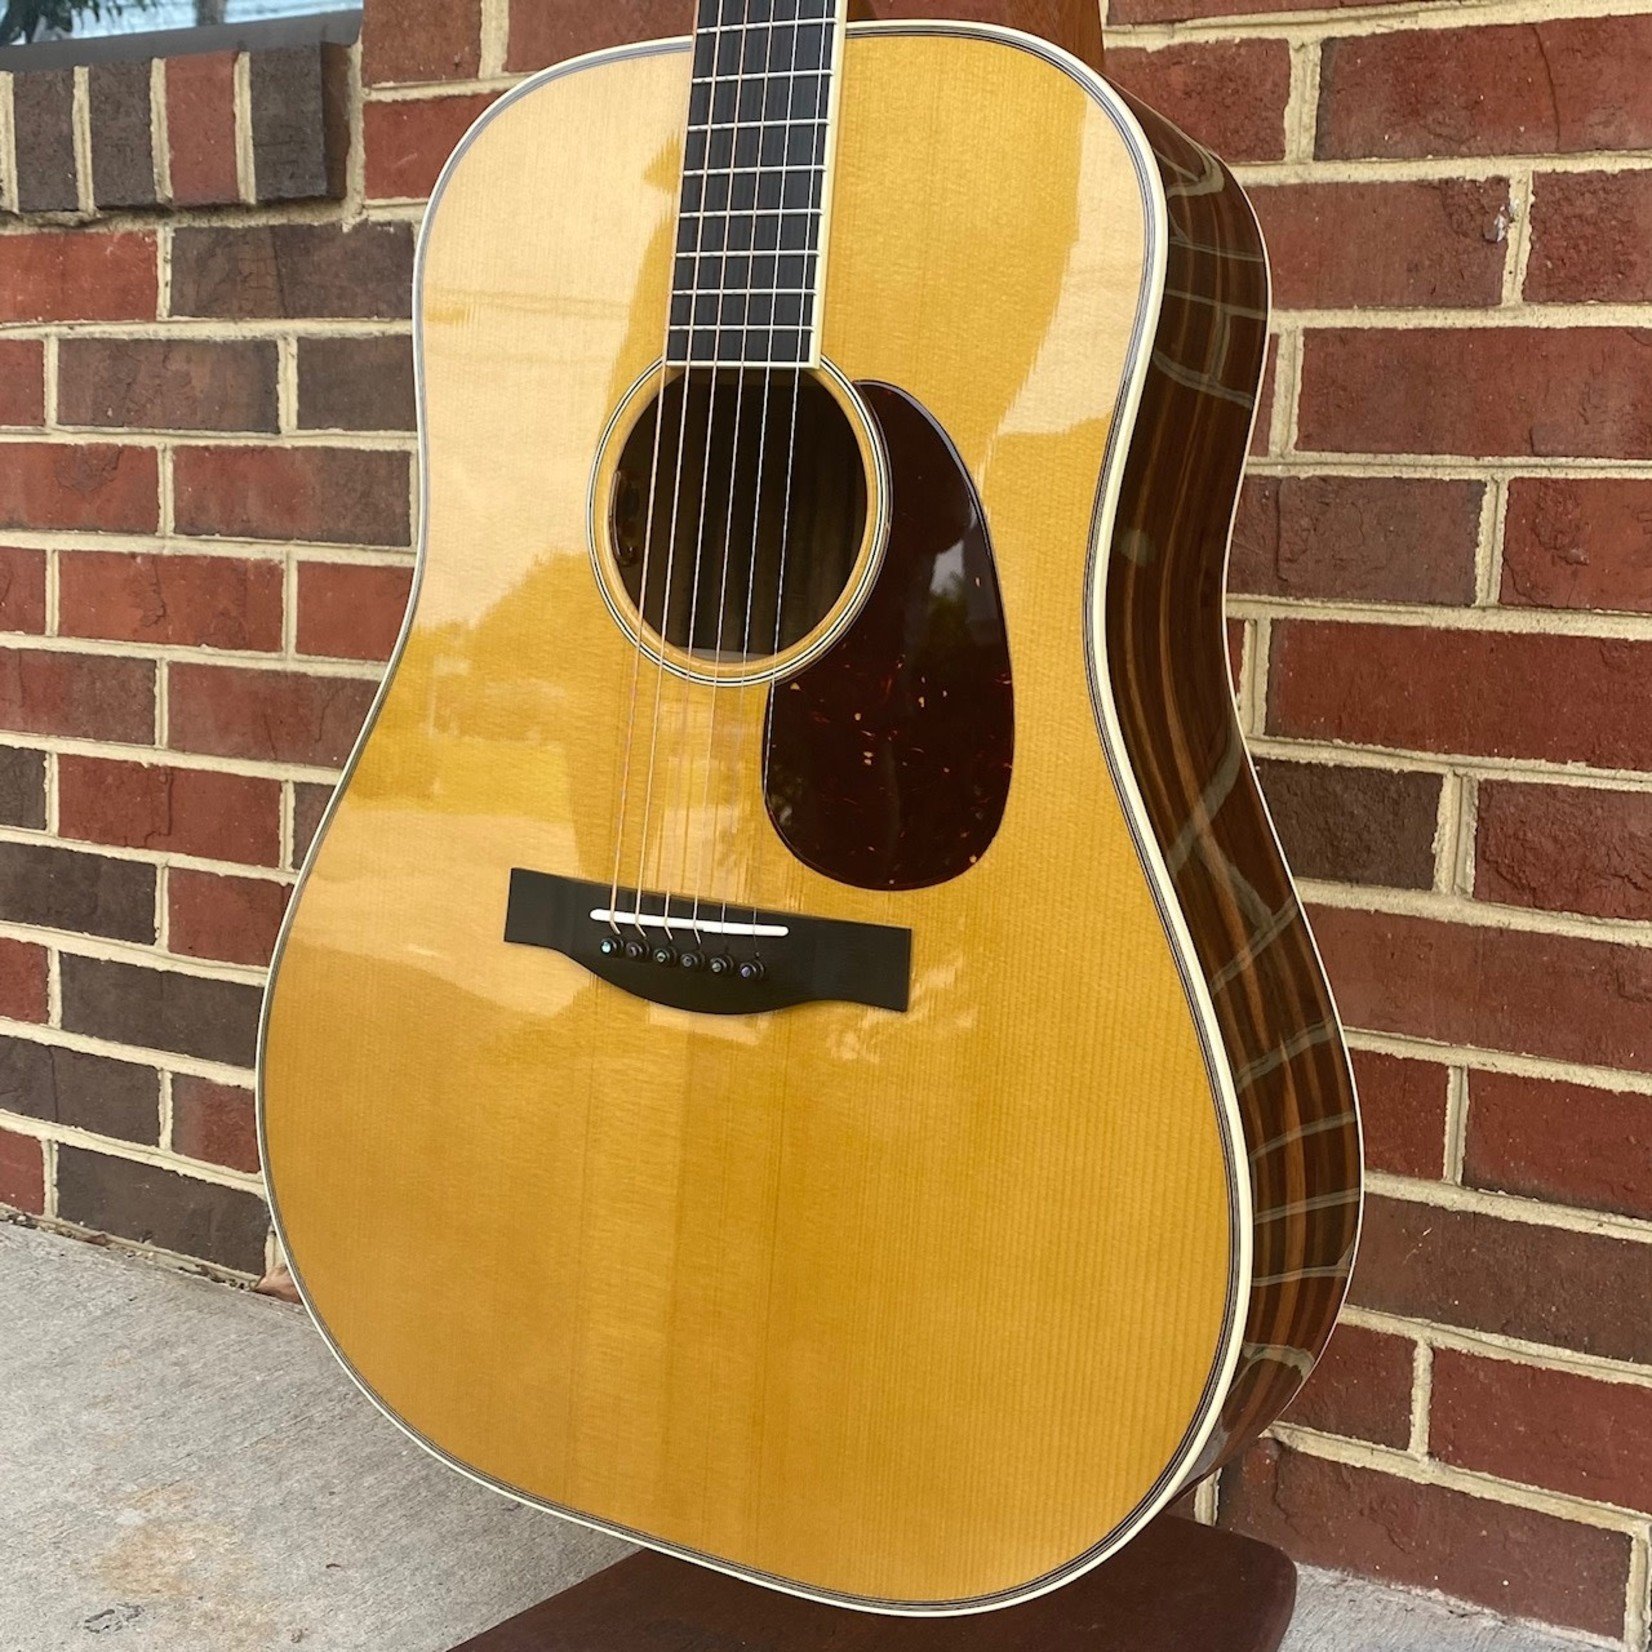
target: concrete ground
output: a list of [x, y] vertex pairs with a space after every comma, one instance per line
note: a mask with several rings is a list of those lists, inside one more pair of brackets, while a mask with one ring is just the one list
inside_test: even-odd
[[[0, 1225], [0, 1652], [242, 1652], [442, 1652], [626, 1552], [620, 1545], [509, 1502], [451, 1472], [411, 1445], [350, 1384], [299, 1310], [57, 1236]], [[1309, 1571], [1287, 1652], [1563, 1652], [1577, 1644], [1441, 1601]]]

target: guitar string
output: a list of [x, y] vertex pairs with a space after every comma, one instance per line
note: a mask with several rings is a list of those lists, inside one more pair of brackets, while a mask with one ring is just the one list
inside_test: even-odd
[[[772, 652], [778, 654], [781, 642], [785, 580], [790, 535], [800, 400], [804, 370], [801, 364], [793, 380], [777, 574]], [[841, 69], [845, 6], [838, 0], [832, 9], [830, 39], [821, 76], [821, 89], [827, 102], [823, 117], [829, 120], [835, 80]], [[768, 695], [763, 727], [760, 772], [760, 796], [766, 809], [772, 763], [772, 734], [776, 704], [783, 687], [776, 681]], [[824, 293], [819, 290], [820, 261], [825, 242], [824, 182], [828, 128], [818, 162], [822, 183], [821, 204], [814, 232], [816, 256], [815, 275], [816, 305], [824, 303]], [[760, 908], [753, 902], [750, 919], [754, 930], [759, 926]], [[761, 960], [762, 938], [754, 934], [754, 954]], [[806, 216], [805, 222], [817, 215], [812, 209]]]
[[[753, 284], [749, 276], [740, 291], [744, 303], [736, 361], [736, 396], [729, 456], [729, 486], [723, 524], [723, 550], [716, 607], [716, 634], [707, 715], [707, 737], [698, 816], [703, 825], [698, 876], [694, 880], [691, 922], [696, 948], [703, 956], [704, 944], [700, 915], [704, 893], [716, 874], [717, 842], [721, 821], [721, 791], [714, 787], [718, 710], [725, 685], [722, 679], [724, 635], [727, 618], [729, 573], [732, 561], [746, 390], [746, 363], [750, 349]], [[751, 26], [765, 20], [751, 18], [749, 0], [741, 27], [741, 72], [735, 86], [729, 126], [730, 182], [730, 216], [724, 223], [721, 257], [722, 283], [726, 290], [719, 301], [719, 321], [728, 295], [727, 284], [732, 256], [734, 176], [740, 169], [741, 111]], [[753, 220], [755, 224], [761, 188], [762, 148], [776, 24], [771, 15], [760, 78], [764, 97], [756, 121], [757, 150], [753, 175]], [[684, 831], [683, 876], [687, 881], [689, 833]], [[716, 126], [715, 103], [708, 119], [708, 129]]]
[[[626, 823], [628, 818], [642, 665], [647, 646], [643, 643], [655, 531], [664, 430], [665, 405], [670, 384], [672, 309], [677, 264], [682, 251], [684, 213], [683, 190], [679, 192], [671, 233], [669, 286], [655, 410], [638, 600], [638, 619], [624, 738], [624, 753], [616, 817], [615, 848], [610, 890], [609, 927], [616, 939], [620, 938], [619, 893], [623, 870]], [[640, 942], [647, 944], [642, 908], [649, 803], [645, 800], [640, 836], [638, 878], [632, 903], [632, 925]], [[670, 557], [669, 552], [661, 628], [662, 639], [667, 629], [670, 585]], [[691, 125], [695, 77], [691, 66], [690, 84], [684, 126]], [[696, 268], [705, 219], [696, 219], [695, 256]], [[683, 390], [684, 410], [679, 426], [686, 417], [687, 371], [685, 367]], [[648, 786], [651, 796], [653, 776], [651, 744]]]
[[[686, 651], [692, 658], [698, 622], [707, 531], [710, 520], [710, 488], [722, 354], [729, 259], [728, 240], [738, 166], [739, 99], [743, 93], [750, 36], [752, 0], [743, 0], [736, 44], [734, 90], [735, 118], [731, 125], [727, 174], [730, 220], [725, 220], [721, 249], [713, 252], [720, 268], [715, 299], [710, 375]], [[694, 821], [693, 802], [694, 780], [689, 733], [695, 683], [685, 674], [677, 694], [676, 739], [678, 768], [681, 775], [679, 887], [687, 888], [689, 859]], [[736, 368], [735, 406], [730, 458], [729, 520], [731, 524], [738, 460], [739, 432], [744, 399], [744, 375]], [[700, 919], [701, 896], [696, 882], [688, 921], [697, 948], [703, 947]], [[716, 92], [714, 80], [705, 136], [705, 171], [709, 180]], [[715, 708], [723, 613], [719, 606], [716, 650], [713, 655], [711, 706]], [[668, 943], [675, 948], [677, 938], [669, 920], [670, 893], [666, 895], [666, 934]], [[722, 578], [725, 594], [728, 560], [726, 546], [731, 530], [726, 530]], [[724, 38], [720, 33], [714, 48], [714, 78]], [[711, 764], [708, 760], [705, 786], [709, 788]], [[699, 273], [696, 267], [695, 282], [697, 306]], [[721, 29], [722, 10], [720, 2], [716, 9]], [[692, 360], [693, 343], [691, 331], [689, 355]], [[753, 195], [755, 213], [756, 185], [754, 180]]]
[[[647, 856], [658, 761], [672, 597], [683, 488], [683, 474], [693, 378], [699, 269], [703, 253], [710, 176], [708, 131], [707, 153], [700, 169], [700, 197], [687, 319], [683, 330], [686, 343], [677, 436], [677, 450], [660, 625], [649, 748], [649, 757], [638, 865], [638, 919], [641, 915], [641, 892], [647, 880]], [[711, 33], [710, 70], [706, 78], [708, 108], [714, 105], [718, 87], [722, 34]], [[671, 919], [671, 893], [662, 876], [654, 881], [661, 883], [663, 927], [668, 941], [675, 942]], [[664, 824], [656, 862], [663, 875], [665, 853]], [[714, 365], [711, 371], [710, 392], [714, 402], [716, 381]], [[721, 19], [720, 0], [714, 0], [712, 14]], [[696, 31], [694, 51], [697, 58], [701, 34]], [[714, 338], [713, 364], [720, 341]], [[671, 330], [668, 311], [667, 356]], [[714, 406], [707, 414], [709, 431]], [[692, 616], [688, 641], [692, 645]], [[685, 197], [688, 171], [685, 164]]]
[[[747, 585], [740, 637], [742, 676], [752, 659], [754, 608], [768, 461], [769, 427], [776, 360], [775, 339], [779, 326], [780, 273], [784, 259], [785, 186], [790, 162], [789, 144], [795, 110], [798, 49], [804, 20], [801, 2], [791, 24], [791, 46], [785, 69], [787, 91], [779, 129], [783, 145], [779, 168], [780, 197], [775, 210], [774, 272], [768, 322], [769, 347], [764, 360], [757, 457], [753, 483], [751, 541], [746, 571]], [[758, 146], [751, 234], [747, 258], [754, 276], [758, 253], [759, 198], [764, 171], [762, 147], [767, 137], [770, 101], [779, 67], [774, 57], [777, 34], [772, 26], [765, 59], [763, 93], [757, 120]], [[713, 795], [710, 836], [713, 852], [721, 829], [721, 791]], [[725, 936], [730, 911], [729, 886], [725, 883], [718, 916]], [[749, 292], [741, 350], [744, 357], [751, 335], [751, 297]], [[711, 711], [711, 731], [708, 741], [708, 761], [714, 756], [717, 702], [714, 695]], [[731, 510], [727, 559], [733, 556], [733, 519]], [[736, 829], [738, 833], [740, 804], [735, 802]], [[749, 687], [735, 692], [750, 693]]]

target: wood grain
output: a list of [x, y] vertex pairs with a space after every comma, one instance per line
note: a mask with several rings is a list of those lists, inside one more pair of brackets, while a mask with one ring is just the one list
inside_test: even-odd
[[1279, 1550], [1237, 1534], [1165, 1516], [1152, 1524], [1119, 1558], [1052, 1595], [971, 1620], [893, 1622], [788, 1597], [647, 1553], [632, 1556], [454, 1650], [458, 1652], [743, 1652], [1015, 1652], [1276, 1652], [1289, 1625], [1296, 1594], [1295, 1568]]
[[1221, 163], [1155, 113], [1130, 100], [1161, 166], [1170, 226], [1164, 303], [1120, 502], [1109, 597], [1109, 653], [1131, 761], [1185, 913], [1235, 1074], [1255, 1194], [1255, 1257], [1244, 1359], [1201, 1467], [1209, 1469], [1244, 1446], [1284, 1408], [1324, 1349], [1346, 1290], [1359, 1223], [1362, 1160], [1353, 1077], [1330, 992], [1245, 747], [1234, 707], [1225, 643], [1224, 586], [1230, 526], [1266, 351], [1269, 290], [1262, 238], [1242, 192]]

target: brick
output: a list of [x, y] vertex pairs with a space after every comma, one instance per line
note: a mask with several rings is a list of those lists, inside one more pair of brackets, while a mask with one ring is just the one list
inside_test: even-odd
[[94, 204], [100, 209], [154, 205], [156, 198], [154, 156], [151, 123], [151, 66], [148, 60], [95, 64], [88, 69], [88, 98]]
[[45, 1022], [48, 1018], [48, 954], [44, 947], [17, 940], [0, 938], [0, 1017], [17, 1021]]
[[205, 536], [406, 546], [411, 536], [410, 462], [407, 453], [321, 448], [194, 447], [179, 449], [174, 458], [177, 526], [180, 533]]
[[238, 650], [277, 650], [281, 647], [284, 569], [278, 561], [172, 554], [64, 552], [59, 559], [59, 626], [63, 635]]
[[1178, 43], [1151, 52], [1129, 47], [1107, 52], [1108, 77], [1230, 162], [1282, 160], [1285, 150], [1284, 116], [1290, 89], [1290, 49], [1284, 40]]
[[0, 824], [30, 829], [43, 829], [46, 822], [45, 791], [45, 756], [43, 752], [10, 746], [0, 746]]
[[1282, 1420], [1287, 1423], [1403, 1449], [1410, 1440], [1415, 1345], [1411, 1340], [1344, 1323], [1338, 1326], [1306, 1385], [1290, 1405]]
[[141, 533], [157, 531], [159, 523], [159, 468], [155, 450], [131, 445], [16, 443], [4, 447], [8, 483], [0, 493], [0, 528], [19, 528], [35, 531], [61, 529]]
[[41, 340], [0, 339], [0, 424], [15, 427], [38, 427], [44, 420], [44, 346]]
[[408, 318], [411, 314], [413, 227], [404, 223], [360, 223], [351, 228], [329, 222], [280, 224], [237, 228], [213, 226], [180, 227], [173, 238], [172, 310], [175, 315], [231, 319]]
[[153, 1068], [17, 1038], [0, 1037], [0, 1110], [151, 1147], [158, 1144], [160, 1105], [159, 1075]]
[[1220, 1524], [1281, 1547], [1301, 1564], [1349, 1570], [1393, 1584], [1436, 1590], [1509, 1615], [1531, 1617], [1615, 1638], [1621, 1635], [1629, 1580], [1630, 1544], [1625, 1535], [1442, 1487], [1423, 1485], [1375, 1470], [1319, 1459], [1264, 1440], [1223, 1477]]
[[254, 1099], [250, 1090], [179, 1074], [172, 1080], [172, 1147], [183, 1156], [254, 1174], [260, 1170]]
[[248, 58], [255, 197], [260, 202], [339, 197], [344, 193], [347, 139], [328, 111], [342, 98], [342, 87], [328, 84], [345, 73], [344, 55], [321, 43], [252, 52]]
[[1298, 445], [1303, 450], [1525, 457], [1529, 455], [1640, 459], [1652, 452], [1652, 330], [1614, 327], [1556, 328], [1476, 328], [1360, 329], [1309, 331], [1304, 337]]
[[17, 731], [128, 743], [150, 744], [154, 739], [155, 667], [149, 661], [19, 649], [0, 649], [0, 726]]
[[1434, 1357], [1430, 1436], [1430, 1452], [1442, 1462], [1606, 1504], [1652, 1511], [1652, 1480], [1646, 1466], [1652, 1459], [1652, 1388], [1440, 1349]]
[[1377, 1195], [1368, 1198], [1351, 1299], [1363, 1307], [1630, 1362], [1647, 1363], [1652, 1351], [1652, 1323], [1643, 1310], [1652, 1281], [1652, 1245], [1598, 1233], [1536, 1225], [1470, 1211], [1454, 1210]]
[[143, 862], [109, 857], [44, 843], [0, 842], [0, 909], [11, 923], [28, 924], [147, 944], [155, 940], [155, 868]]
[[298, 782], [293, 786], [293, 865], [295, 869], [301, 865], [311, 846], [334, 792], [334, 788], [319, 784]]
[[1537, 302], [1644, 302], [1652, 298], [1652, 172], [1541, 173], [1535, 176], [1531, 214], [1531, 249], [1522, 295]]
[[1615, 768], [1652, 768], [1652, 644], [1611, 639], [1286, 620], [1273, 625], [1267, 727], [1271, 733], [1405, 749], [1577, 762]]
[[444, 165], [464, 134], [495, 98], [490, 93], [426, 99], [368, 103], [363, 110], [366, 194], [369, 199], [427, 199]]
[[264, 966], [270, 961], [290, 893], [287, 885], [260, 879], [238, 878], [176, 868], [168, 874], [169, 949], [179, 955]]
[[1429, 773], [1270, 760], [1258, 764], [1258, 774], [1289, 864], [1296, 876], [1404, 888], [1432, 887], [1441, 777]]
[[46, 560], [44, 551], [0, 546], [0, 631], [40, 634], [44, 631], [46, 612]]
[[1269, 245], [1274, 304], [1284, 309], [1379, 307], [1487, 307], [1500, 302], [1511, 212], [1506, 178], [1398, 181], [1391, 183], [1313, 183], [1258, 187], [1248, 191]]
[[172, 970], [64, 954], [61, 960], [63, 1023], [67, 1029], [116, 1042], [247, 1068], [253, 1065], [261, 996], [258, 988], [247, 984], [183, 974]]
[[1461, 605], [1472, 602], [1483, 485], [1466, 481], [1294, 474], [1286, 477], [1252, 476], [1246, 480], [1235, 524], [1229, 579], [1234, 591], [1296, 598]]
[[511, 9], [507, 67], [513, 71], [539, 68], [588, 52], [636, 40], [688, 34], [694, 25], [694, 0], [607, 0], [603, 5], [569, 5], [566, 0], [517, 0]]
[[1444, 1170], [1447, 1100], [1449, 1073], [1441, 1064], [1355, 1049], [1352, 1058], [1362, 1120], [1366, 1163], [1373, 1170], [1422, 1179], [1440, 1180]]
[[281, 786], [275, 779], [62, 754], [59, 760], [59, 832], [66, 838], [257, 865], [274, 865], [279, 858]]
[[1510, 483], [1504, 535], [1501, 602], [1511, 606], [1652, 612], [1652, 482], [1638, 478], [1517, 478]]
[[240, 200], [236, 158], [236, 120], [234, 102], [234, 52], [174, 56], [165, 62], [165, 86], [172, 200], [182, 206], [232, 204]]
[[157, 250], [154, 235], [134, 232], [99, 232], [79, 228], [72, 230], [44, 230], [0, 237], [0, 322], [93, 321], [135, 321], [155, 318], [157, 311]]
[[35, 1138], [0, 1128], [0, 1205], [32, 1215], [45, 1214], [45, 1158], [43, 1144]]
[[[1110, 0], [1108, 16], [1112, 24], [1175, 22], [1199, 19], [1249, 16], [1264, 10], [1269, 13], [1286, 13], [1303, 10], [1357, 9], [1367, 5], [1383, 4], [1385, 0], [1332, 0], [1328, 6], [1324, 0], [1266, 0], [1265, 8], [1258, 0]], [[1448, 4], [1451, 0], [1413, 0], [1418, 5]]]
[[18, 204], [21, 212], [72, 211], [78, 208], [77, 172], [73, 133], [74, 71], [68, 68], [15, 74], [12, 80]]
[[258, 1195], [135, 1162], [64, 1146], [58, 1153], [58, 1211], [64, 1220], [192, 1258], [202, 1258], [248, 1275], [262, 1274], [269, 1221], [267, 1209]]
[[59, 418], [66, 425], [159, 430], [273, 432], [277, 429], [277, 346], [273, 340], [210, 341], [187, 339], [107, 339], [80, 336], [59, 341]]
[[1637, 921], [1652, 919], [1652, 795], [1636, 792], [1485, 781], [1479, 786], [1475, 850], [1475, 897], [1511, 905]]
[[1464, 1179], [1469, 1185], [1569, 1205], [1652, 1220], [1652, 1097], [1518, 1075], [1475, 1071], [1470, 1076]]
[[1609, 942], [1341, 908], [1318, 907], [1311, 919], [1344, 1020], [1356, 1028], [1406, 1034], [1439, 1042], [1652, 1072], [1652, 1024], [1644, 1008], [1652, 999], [1652, 949]]
[[181, 665], [172, 668], [170, 684], [170, 743], [178, 749], [265, 761], [337, 767], [346, 760], [372, 700], [374, 685], [357, 679], [314, 676], [302, 673]]
[[416, 419], [412, 342], [408, 336], [376, 337], [300, 338], [297, 350], [299, 427], [308, 430], [388, 431], [414, 430]]
[[1316, 152], [1321, 159], [1388, 156], [1547, 154], [1652, 147], [1652, 16], [1626, 16], [1454, 29], [1400, 31], [1327, 41], [1322, 54]]
[[362, 39], [362, 73], [367, 85], [475, 78], [480, 69], [481, 0], [401, 0], [394, 6], [375, 5], [366, 9]]
[[304, 563], [298, 569], [297, 647], [301, 654], [376, 661], [388, 661], [400, 630], [411, 589], [411, 568]]

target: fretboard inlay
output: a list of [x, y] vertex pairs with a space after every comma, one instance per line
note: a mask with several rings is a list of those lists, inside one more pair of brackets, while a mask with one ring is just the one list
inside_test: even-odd
[[672, 365], [795, 366], [811, 361], [826, 192], [832, 87], [841, 36], [840, 0], [700, 0], [667, 355]]

